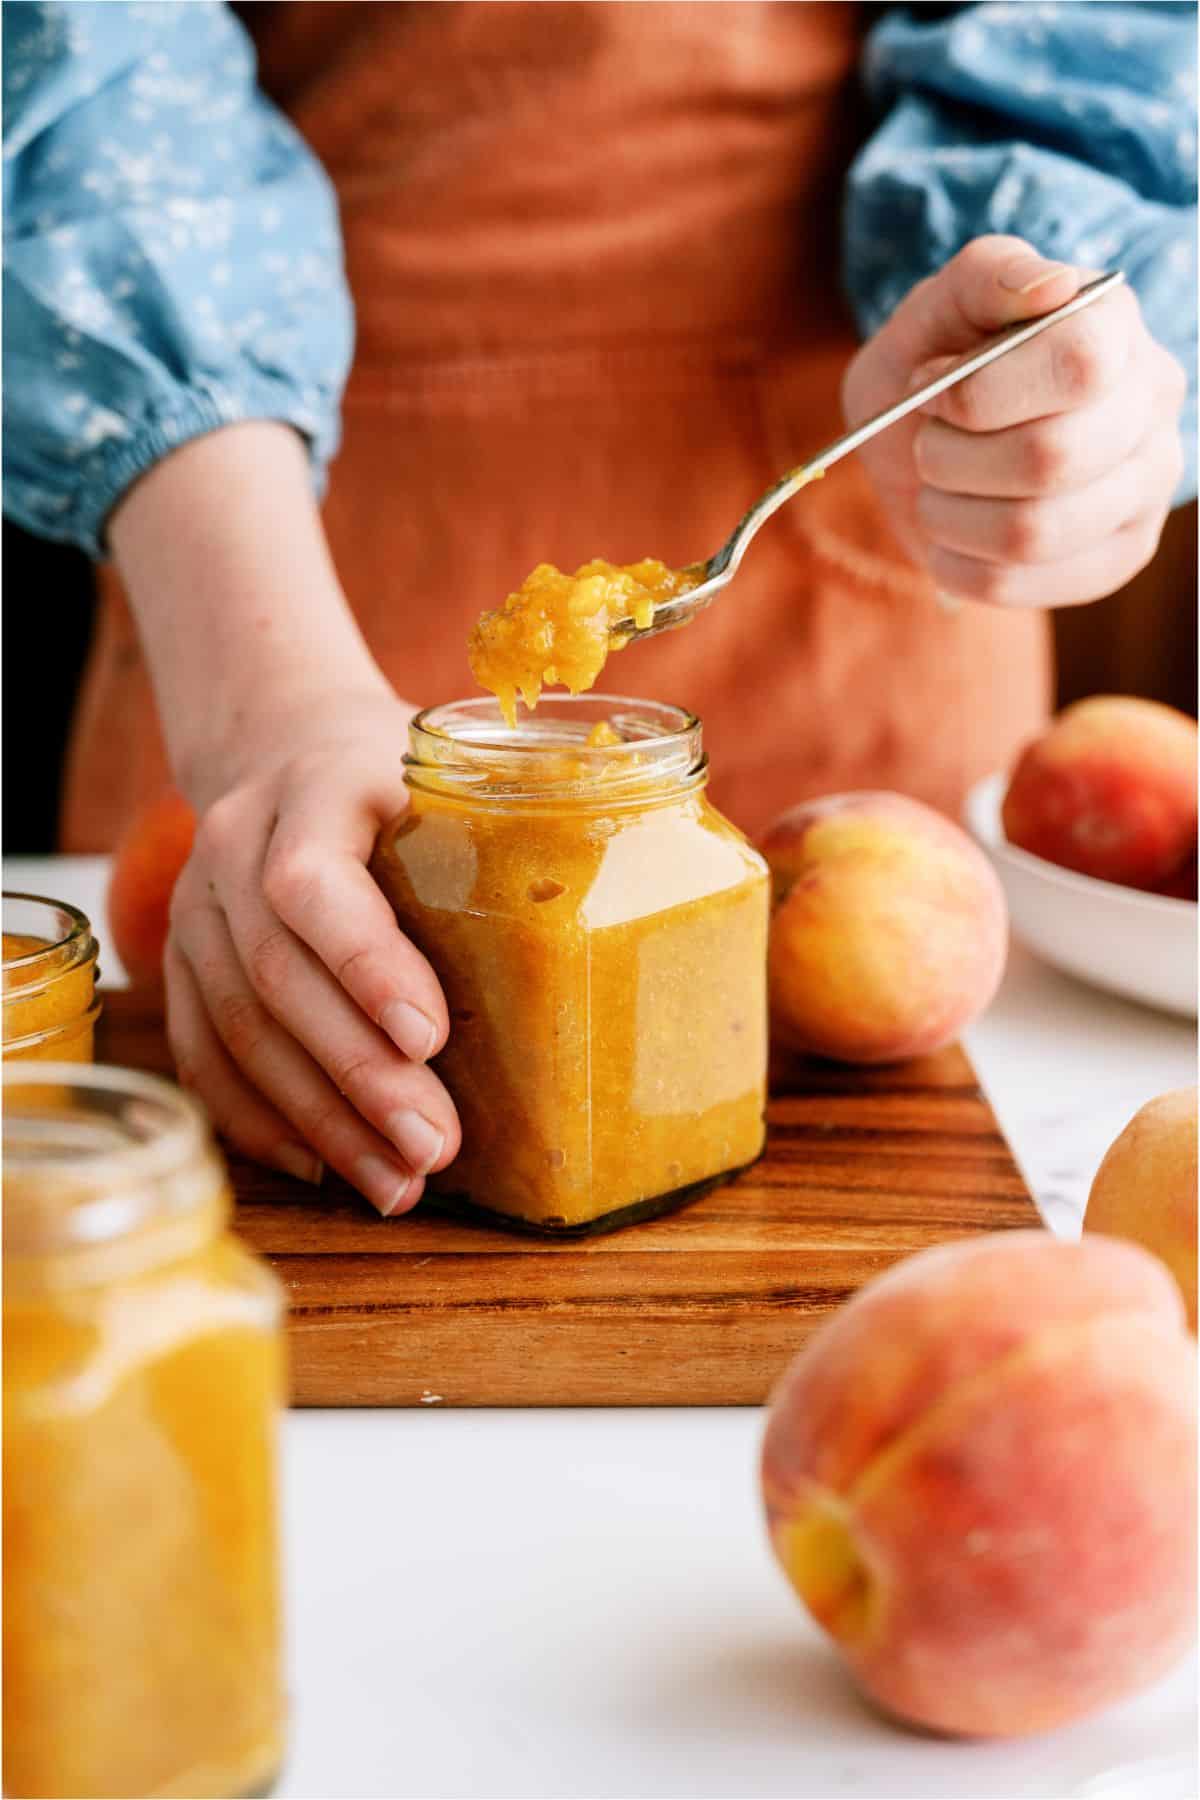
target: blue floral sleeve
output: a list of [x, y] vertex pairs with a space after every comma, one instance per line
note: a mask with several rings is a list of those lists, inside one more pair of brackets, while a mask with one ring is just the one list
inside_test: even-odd
[[339, 401], [352, 350], [352, 316], [344, 279], [335, 200], [324, 173], [294, 130], [257, 92], [252, 46], [232, 13], [213, 0], [121, 4], [118, 0], [7, 0], [3, 7], [4, 187], [4, 511], [30, 530], [102, 554], [105, 517], [137, 476], [183, 441], [233, 421], [261, 418], [289, 422], [309, 441], [317, 485], [337, 442]]
[[1189, 401], [1182, 426], [1188, 466], [1177, 503], [1196, 492], [1197, 255], [1196, 104], [1196, 10], [1194, 4], [1079, 0], [1059, 4], [1017, 3], [894, 8], [868, 38], [864, 66], [865, 84], [884, 117], [849, 171], [845, 217], [846, 283], [864, 336], [878, 328], [910, 288], [977, 235], [1008, 232], [1025, 238], [1047, 256], [1093, 268], [1123, 267], [1137, 293], [1149, 329], [1188, 371]]

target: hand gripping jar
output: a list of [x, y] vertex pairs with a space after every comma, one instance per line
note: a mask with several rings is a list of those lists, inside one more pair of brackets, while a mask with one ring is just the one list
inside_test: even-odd
[[282, 1759], [284, 1713], [280, 1672], [275, 1437], [282, 1396], [281, 1297], [275, 1278], [229, 1235], [225, 1172], [198, 1107], [171, 1084], [126, 1070], [47, 1062], [8, 1064], [4, 1070], [3, 1373], [3, 1789], [12, 1796], [246, 1796], [266, 1793]]
[[461, 1154], [428, 1184], [431, 1202], [515, 1228], [569, 1236], [618, 1226], [680, 1206], [759, 1157], [765, 1131], [767, 870], [761, 857], [707, 801], [700, 723], [677, 707], [589, 694], [548, 698], [510, 730], [492, 699], [469, 700], [424, 712], [413, 721], [405, 770], [411, 805], [381, 836], [372, 867], [405, 932], [429, 959], [443, 986], [450, 1013], [450, 1040], [435, 1065], [457, 1104], [464, 1132]]

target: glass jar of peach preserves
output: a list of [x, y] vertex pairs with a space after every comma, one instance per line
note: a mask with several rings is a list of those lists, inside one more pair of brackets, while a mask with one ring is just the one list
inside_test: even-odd
[[282, 1399], [281, 1297], [276, 1281], [227, 1231], [228, 1196], [223, 1167], [198, 1107], [165, 1081], [119, 1069], [43, 1063], [8, 1065], [4, 1072], [3, 1529], [3, 1787], [13, 1796], [241, 1796], [267, 1793], [283, 1756], [276, 1523], [276, 1422]]
[[457, 1104], [464, 1146], [452, 1165], [428, 1184], [432, 1203], [514, 1227], [567, 1235], [620, 1226], [683, 1204], [759, 1157], [765, 1133], [767, 871], [762, 858], [707, 801], [700, 724], [692, 715], [663, 704], [591, 694], [548, 698], [511, 730], [490, 698], [425, 711], [412, 722], [406, 768], [411, 808], [381, 835], [372, 867], [406, 934], [424, 951], [443, 985], [450, 1014], [450, 1041], [434, 1064]]
[[65, 903], [30, 894], [3, 892], [3, 1056], [9, 1058], [88, 1062], [93, 1056], [94, 1026], [101, 1007], [95, 996], [98, 946], [86, 915]]

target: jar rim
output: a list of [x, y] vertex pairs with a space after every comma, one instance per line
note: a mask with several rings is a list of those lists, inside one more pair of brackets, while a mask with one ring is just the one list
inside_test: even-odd
[[[106, 1241], [166, 1213], [178, 1216], [193, 1209], [195, 1193], [192, 1183], [175, 1179], [195, 1164], [212, 1142], [207, 1118], [197, 1101], [163, 1077], [118, 1067], [72, 1062], [14, 1060], [3, 1064], [4, 1233], [6, 1254], [74, 1247]], [[11, 1201], [25, 1181], [43, 1186], [48, 1180], [61, 1192], [63, 1203], [47, 1209], [36, 1230]], [[22, 1108], [18, 1095], [19, 1090], [43, 1090], [45, 1102]], [[29, 1127], [24, 1146], [19, 1140], [22, 1122]], [[68, 1138], [73, 1124], [76, 1143], [54, 1141]]]
[[83, 911], [69, 903], [51, 897], [18, 890], [1, 890], [0, 903], [13, 901], [42, 908], [66, 918], [69, 923], [65, 931], [58, 925], [59, 935], [31, 950], [2, 958], [2, 969], [6, 975], [11, 969], [24, 971], [35, 968], [40, 962], [59, 957], [62, 951], [80, 944], [79, 961], [85, 955], [89, 946], [93, 943], [91, 922]]
[[[590, 690], [582, 693], [552, 692], [542, 695], [535, 710], [524, 708], [515, 729], [506, 724], [498, 702], [492, 695], [480, 695], [427, 707], [415, 716], [410, 728], [465, 744], [489, 742], [503, 734], [507, 740], [504, 747], [538, 753], [550, 746], [545, 742], [521, 742], [518, 735], [523, 727], [532, 731], [540, 718], [555, 717], [557, 708], [586, 717], [595, 712], [593, 723], [609, 719], [613, 709], [635, 711], [640, 708], [644, 717], [635, 722], [647, 725], [646, 738], [657, 741], [667, 737], [682, 736], [700, 726], [699, 718], [687, 709], [672, 703]], [[455, 714], [470, 718], [489, 731], [487, 739], [447, 731], [440, 716]], [[639, 747], [639, 742], [631, 739], [617, 745], [601, 747], [603, 754]]]
[[[481, 696], [434, 706], [416, 715], [410, 723], [410, 752], [404, 759], [409, 782], [469, 791], [477, 799], [547, 801], [569, 799], [573, 803], [610, 805], [642, 799], [652, 790], [667, 788], [673, 793], [702, 783], [706, 774], [699, 718], [680, 706], [630, 696], [591, 692], [544, 694], [535, 711], [523, 710], [515, 727], [508, 725], [494, 696]], [[604, 722], [620, 732], [616, 743], [591, 746], [585, 741], [590, 728]]]

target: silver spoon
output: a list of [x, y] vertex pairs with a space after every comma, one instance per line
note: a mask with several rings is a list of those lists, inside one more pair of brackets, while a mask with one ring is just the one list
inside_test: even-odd
[[853, 429], [782, 478], [744, 516], [722, 548], [705, 563], [690, 566], [701, 578], [698, 586], [655, 607], [651, 625], [639, 628], [630, 616], [615, 621], [610, 629], [625, 645], [684, 624], [708, 605], [734, 577], [749, 545], [764, 523], [804, 486], [821, 475], [841, 459], [951, 387], [1058, 323], [1097, 301], [1125, 281], [1123, 270], [1115, 270], [1088, 283], [1069, 301], [1036, 319], [1010, 327], [936, 379]]

